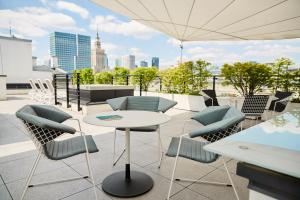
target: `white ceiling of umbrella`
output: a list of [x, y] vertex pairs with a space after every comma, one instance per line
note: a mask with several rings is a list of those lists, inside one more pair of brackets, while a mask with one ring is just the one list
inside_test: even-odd
[[219, 40], [264, 40], [279, 39], [300, 38], [300, 0], [91, 0], [92, 2], [109, 9], [117, 13], [121, 14], [168, 35], [182, 41], [196, 41]]

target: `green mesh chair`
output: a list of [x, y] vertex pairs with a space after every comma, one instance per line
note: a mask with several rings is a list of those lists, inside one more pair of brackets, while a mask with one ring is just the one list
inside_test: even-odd
[[[107, 102], [111, 107], [114, 110], [139, 110], [156, 112], [160, 112], [164, 113], [168, 110], [173, 107], [177, 104], [177, 102], [163, 98], [159, 97], [149, 96], [130, 96], [126, 97], [121, 97], [108, 100], [107, 101]], [[158, 134], [158, 138], [160, 157], [159, 168], [164, 154], [160, 134], [160, 125], [155, 125], [157, 126], [153, 126], [137, 128], [130, 129], [130, 131], [147, 132], [157, 132]], [[120, 155], [118, 156], [116, 160], [115, 159], [115, 150], [116, 134], [116, 130], [123, 131], [125, 130], [121, 128], [116, 128], [114, 134], [114, 150], [113, 157], [114, 155], [113, 161], [114, 159], [113, 165], [115, 165], [124, 153], [125, 151], [125, 147], [124, 149]]]
[[[186, 121], [183, 130], [184, 134], [179, 137], [173, 137], [171, 141], [166, 155], [172, 157], [176, 157], [174, 165], [167, 199], [169, 199], [171, 193], [172, 187], [174, 180], [179, 181], [193, 182], [211, 184], [227, 186], [232, 186], [235, 194], [238, 200], [237, 193], [227, 168], [226, 163], [223, 158], [223, 163], [227, 173], [230, 183], [209, 182], [205, 181], [195, 180], [183, 178], [175, 178], [176, 167], [177, 165], [178, 157], [181, 157], [192, 160], [202, 163], [211, 163], [216, 161], [219, 157], [219, 155], [209, 152], [204, 150], [204, 146], [208, 144], [219, 140], [237, 132], [240, 128], [240, 124], [245, 118], [245, 114], [237, 110], [233, 107], [225, 106], [213, 106], [215, 107], [210, 107], [192, 117], [191, 120]], [[192, 131], [186, 134], [185, 131], [185, 127], [189, 121], [195, 120], [205, 126], [200, 129]], [[192, 138], [200, 138], [197, 140]]]
[[[82, 130], [79, 121], [68, 114], [52, 106], [40, 105], [26, 105], [16, 112], [16, 116], [22, 121], [26, 128], [29, 136], [32, 140], [38, 151], [38, 155], [28, 176], [21, 198], [21, 200], [23, 199], [29, 187], [32, 187], [40, 185], [44, 185], [86, 178], [91, 178], [94, 188], [95, 196], [97, 200], [96, 190], [93, 176], [92, 175], [89, 158], [89, 153], [98, 152], [98, 149], [91, 135], [86, 136]], [[87, 176], [78, 177], [50, 182], [46, 182], [34, 184], [30, 184], [32, 177], [33, 176], [40, 159], [42, 155], [51, 160], [60, 160], [83, 153], [85, 154], [89, 175]], [[73, 128], [61, 123], [69, 119], [72, 119], [78, 121], [79, 130], [78, 132]], [[81, 135], [67, 139], [58, 141], [54, 140], [65, 133], [74, 134], [77, 132]]]

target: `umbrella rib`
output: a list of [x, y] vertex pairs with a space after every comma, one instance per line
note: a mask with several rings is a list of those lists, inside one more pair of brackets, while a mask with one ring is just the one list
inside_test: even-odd
[[188, 26], [192, 11], [194, 7], [195, 1], [197, 0], [193, 0], [193, 1], [189, 14], [185, 27], [184, 32], [182, 36], [183, 39], [184, 37]]
[[169, 32], [172, 33], [172, 31], [167, 28], [163, 23], [159, 22], [155, 15], [152, 14], [154, 13], [151, 13], [149, 9], [139, 0], [138, 0], [139, 2], [144, 8], [156, 21], [160, 23], [160, 25], [164, 27], [167, 32], [171, 31]]
[[[214, 31], [218, 31], [223, 29], [232, 25], [240, 22], [250, 18], [254, 16], [263, 12], [266, 12], [268, 10], [272, 9], [272, 8], [277, 6], [289, 0], [285, 0], [283, 1], [282, 1], [267, 8], [259, 11], [253, 14], [243, 18], [234, 22], [230, 24], [228, 24], [220, 28], [219, 28], [216, 30]], [[208, 35], [207, 32], [206, 34], [200, 35], [200, 37], [207, 35]], [[201, 27], [203, 27], [202, 25]]]
[[292, 17], [290, 18], [277, 21], [266, 24], [261, 25], [248, 28], [239, 30], [234, 32], [232, 32], [229, 34], [236, 33], [237, 33], [249, 30], [263, 27], [271, 25], [278, 23], [279, 23], [295, 19], [299, 18], [300, 16], [294, 16], [296, 17]]
[[[206, 22], [199, 27], [201, 28], [209, 23], [219, 15], [226, 10], [229, 6], [233, 4], [234, 1], [235, 3], [235, 0], [233, 0], [229, 3], [223, 8], [215, 15], [212, 17]], [[189, 38], [195, 34], [195, 33], [199, 31], [197, 30], [195, 31], [189, 35], [187, 37]]]
[[163, 4], [167, 13], [168, 16], [173, 26], [175, 31], [176, 31], [177, 37], [177, 39], [181, 41], [179, 37], [179, 35], [174, 23], [173, 22], [173, 21], [168, 10], [166, 5], [165, 0], [161, 0], [163, 1]]

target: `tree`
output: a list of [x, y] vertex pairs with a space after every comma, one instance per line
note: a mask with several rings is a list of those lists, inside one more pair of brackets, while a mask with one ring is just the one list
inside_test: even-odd
[[113, 76], [112, 72], [106, 71], [97, 73], [94, 75], [95, 79], [95, 83], [100, 84], [113, 84]]
[[208, 71], [208, 69], [206, 68], [211, 67], [211, 64], [208, 62], [204, 60], [197, 60], [194, 66], [193, 72], [194, 76], [194, 80], [192, 81], [193, 85], [193, 90], [198, 91], [203, 90], [201, 89], [207, 87], [208, 83], [207, 79], [213, 75]]
[[130, 73], [129, 69], [122, 67], [115, 67], [113, 72], [114, 82], [117, 84], [124, 85], [125, 83], [126, 85], [127, 77]]
[[237, 62], [232, 65], [228, 64], [224, 64], [221, 69], [221, 74], [225, 79], [224, 84], [227, 85], [232, 85], [238, 92], [244, 96], [250, 95], [254, 95], [256, 93], [260, 90], [262, 86], [269, 86], [271, 82], [272, 72], [272, 68], [264, 64], [261, 64], [252, 62], [248, 62], [240, 63], [242, 62]]
[[83, 84], [92, 84], [94, 83], [94, 79], [93, 70], [90, 68], [83, 68], [85, 69], [81, 69], [80, 72], [80, 77], [82, 81]]
[[94, 83], [94, 79], [93, 70], [90, 68], [85, 68], [81, 69], [78, 69], [73, 71], [72, 76], [72, 83], [75, 84], [77, 83], [77, 75], [79, 72], [80, 80], [80, 84], [92, 84]]
[[291, 87], [293, 92], [297, 95], [294, 95], [298, 98], [293, 100], [295, 102], [299, 102], [300, 104], [300, 69], [297, 70], [292, 72], [291, 74], [292, 78], [291, 83], [292, 81], [292, 87]]
[[278, 58], [273, 66], [273, 69], [275, 85], [274, 90], [276, 90], [279, 88], [285, 91], [289, 91], [290, 86], [291, 88], [291, 84], [290, 80], [292, 75], [291, 74], [288, 70], [289, 66], [293, 65], [294, 64], [293, 61], [288, 58]]
[[142, 85], [142, 89], [147, 92], [150, 84], [157, 76], [158, 71], [157, 68], [153, 67], [139, 67], [135, 69], [134, 69], [131, 74], [131, 80], [133, 84], [134, 84]]
[[200, 90], [205, 87], [206, 87], [208, 83], [207, 79], [211, 76], [211, 73], [206, 69], [211, 66], [210, 63], [207, 62], [203, 60], [199, 60], [195, 62], [190, 61], [186, 62], [185, 62], [174, 68], [170, 68], [161, 72], [160, 74], [161, 76], [163, 85], [167, 92], [170, 92], [182, 94], [199, 94]]

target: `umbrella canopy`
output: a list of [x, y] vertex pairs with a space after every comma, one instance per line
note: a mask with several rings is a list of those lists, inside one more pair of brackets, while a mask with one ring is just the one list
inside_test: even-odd
[[164, 33], [181, 41], [235, 40], [264, 40], [281, 39], [300, 38], [300, 0], [91, 0], [92, 2], [132, 19], [152, 28]]

